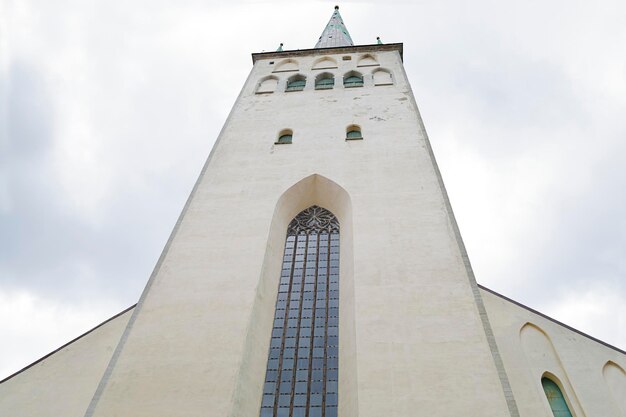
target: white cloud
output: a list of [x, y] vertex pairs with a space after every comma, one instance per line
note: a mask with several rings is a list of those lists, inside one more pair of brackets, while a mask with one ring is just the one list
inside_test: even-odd
[[591, 287], [587, 289], [579, 288], [575, 291], [569, 291], [556, 298], [555, 302], [545, 305], [542, 312], [585, 333], [592, 335], [602, 335], [602, 340], [617, 347], [626, 346], [626, 306], [624, 302], [624, 291], [609, 287], [595, 288]]

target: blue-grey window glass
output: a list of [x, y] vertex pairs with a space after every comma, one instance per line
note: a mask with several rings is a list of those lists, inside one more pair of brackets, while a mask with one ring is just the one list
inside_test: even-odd
[[567, 403], [560, 388], [555, 382], [548, 378], [544, 377], [541, 381], [546, 396], [550, 405], [550, 407], [555, 417], [573, 417], [567, 405]]
[[318, 79], [315, 84], [315, 89], [319, 90], [320, 89], [332, 89], [334, 86], [334, 77], [330, 76], [325, 76], [325, 77]]
[[286, 91], [299, 91], [303, 90], [306, 84], [306, 80], [304, 79], [295, 79], [287, 82]]
[[363, 79], [361, 76], [353, 75], [348, 77], [344, 78], [344, 86], [347, 87], [362, 87], [363, 85]]
[[300, 213], [292, 220], [288, 227], [269, 352], [260, 417], [337, 417], [338, 395], [338, 350], [339, 254], [339, 224], [337, 218], [329, 211], [318, 206], [311, 206]]
[[350, 140], [361, 139], [362, 139], [362, 135], [361, 130], [357, 127], [351, 127], [347, 132], [346, 139]]
[[290, 134], [284, 134], [280, 136], [277, 141], [276, 144], [291, 144], [292, 142], [292, 135]]

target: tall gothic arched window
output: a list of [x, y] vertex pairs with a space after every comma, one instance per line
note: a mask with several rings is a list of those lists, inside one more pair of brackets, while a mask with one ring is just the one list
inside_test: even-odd
[[293, 219], [288, 227], [271, 340], [260, 417], [337, 417], [338, 385], [339, 244], [339, 224], [337, 219], [330, 211], [314, 205], [304, 210]]
[[553, 381], [547, 377], [543, 377], [541, 381], [544, 391], [549, 403], [551, 409], [555, 417], [572, 417], [571, 411], [570, 411], [564, 396], [561, 390], [557, 384]]

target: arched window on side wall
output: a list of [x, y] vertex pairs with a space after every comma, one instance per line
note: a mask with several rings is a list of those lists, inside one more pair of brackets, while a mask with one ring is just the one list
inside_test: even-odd
[[543, 377], [541, 381], [543, 388], [553, 414], [556, 417], [572, 417], [572, 414], [568, 406], [565, 398], [560, 388], [554, 381], [547, 377]]
[[290, 144], [292, 143], [293, 135], [293, 131], [290, 129], [287, 129], [283, 130], [279, 133], [278, 138], [275, 144]]
[[346, 130], [346, 140], [362, 140], [363, 138], [361, 131], [361, 128], [357, 125], [350, 125]]
[[339, 251], [339, 221], [329, 210], [314, 205], [300, 212], [288, 225], [269, 351], [260, 417], [280, 417], [284, 416], [303, 417], [337, 417], [338, 391]]

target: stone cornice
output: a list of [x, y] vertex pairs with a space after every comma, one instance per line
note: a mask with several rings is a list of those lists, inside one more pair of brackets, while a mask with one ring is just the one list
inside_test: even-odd
[[257, 60], [274, 59], [278, 59], [309, 55], [322, 55], [348, 53], [358, 53], [384, 51], [398, 51], [402, 60], [403, 56], [403, 43], [392, 43], [390, 44], [380, 44], [364, 45], [350, 46], [331, 48], [319, 48], [270, 52], [252, 53], [253, 65]]

